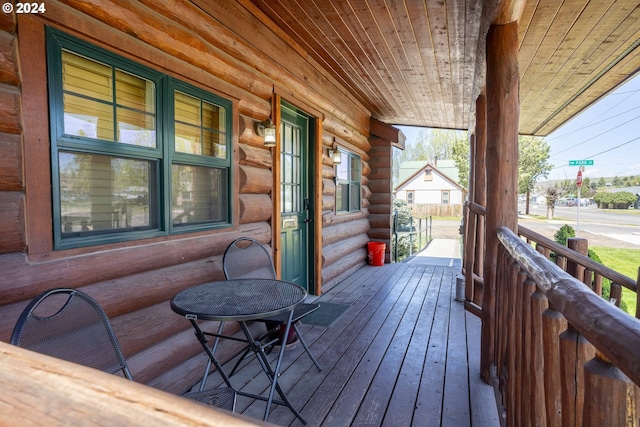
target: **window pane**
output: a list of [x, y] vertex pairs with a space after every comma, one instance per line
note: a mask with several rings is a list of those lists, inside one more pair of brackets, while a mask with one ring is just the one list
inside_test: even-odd
[[62, 237], [110, 233], [135, 229], [157, 228], [155, 217], [156, 207], [154, 198], [150, 196], [155, 185], [155, 163], [147, 161], [134, 160], [102, 155], [59, 152], [60, 178], [60, 212]]
[[201, 155], [202, 145], [200, 139], [201, 135], [200, 128], [176, 122], [175, 129], [175, 151], [185, 153]]
[[351, 168], [350, 179], [352, 181], [360, 182], [360, 159], [356, 156], [351, 156], [350, 160], [351, 164]]
[[148, 80], [124, 72], [120, 70], [116, 70], [116, 101], [118, 105], [150, 114], [155, 115], [155, 84]]
[[225, 136], [214, 131], [204, 130], [202, 135], [203, 139], [203, 155], [225, 159], [226, 157], [226, 143]]
[[67, 51], [62, 51], [63, 92], [67, 93], [71, 93], [103, 101], [108, 103], [112, 103], [112, 67], [97, 62], [77, 55]]
[[283, 170], [281, 179], [286, 183], [294, 183], [293, 174], [293, 158], [287, 154], [283, 154], [283, 160], [282, 164]]
[[225, 169], [173, 164], [172, 169], [172, 191], [171, 202], [172, 210], [171, 215], [174, 226], [202, 223], [220, 222], [224, 223], [228, 222], [228, 210], [227, 177]]
[[[152, 81], [135, 76], [69, 52], [63, 50], [62, 55], [63, 89], [64, 93], [64, 134], [87, 138], [114, 141], [148, 147], [156, 147], [155, 126], [155, 85]], [[118, 126], [118, 134], [114, 134], [114, 111], [117, 116]], [[112, 79], [115, 73], [116, 78], [114, 98]]]
[[192, 96], [176, 91], [175, 96], [175, 150], [179, 152], [221, 158], [227, 158], [225, 127], [225, 109]]
[[349, 211], [348, 197], [349, 199], [348, 184], [336, 185], [336, 211]]
[[64, 102], [64, 134], [87, 138], [106, 140], [114, 140], [113, 110], [111, 105], [106, 104], [72, 95], [65, 94], [63, 98]]
[[199, 127], [201, 126], [201, 121], [200, 106], [201, 102], [200, 99], [175, 91], [175, 120], [184, 123]]
[[442, 194], [442, 204], [449, 204], [449, 192], [447, 191], [443, 191]]
[[204, 128], [213, 130], [217, 130], [221, 132], [226, 132], [225, 125], [226, 122], [225, 117], [225, 110], [219, 106], [211, 104], [203, 100], [202, 107], [203, 112], [202, 117], [202, 124]]
[[357, 210], [360, 208], [360, 188], [359, 186], [351, 185], [350, 187], [350, 191], [351, 195], [350, 200], [351, 202], [349, 208], [350, 211]]
[[349, 167], [348, 160], [348, 156], [343, 153], [341, 153], [342, 160], [341, 163], [337, 164], [336, 171], [336, 175], [337, 179], [343, 181], [347, 181], [349, 178], [349, 172], [348, 174]]
[[283, 184], [282, 195], [282, 201], [283, 205], [282, 212], [287, 213], [293, 212], [293, 202], [294, 194], [293, 187], [290, 185]]
[[118, 142], [152, 148], [156, 146], [155, 129], [155, 116], [136, 111], [119, 108], [117, 109], [118, 127]]

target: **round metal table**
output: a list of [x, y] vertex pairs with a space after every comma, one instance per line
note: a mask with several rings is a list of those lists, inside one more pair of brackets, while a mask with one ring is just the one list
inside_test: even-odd
[[[288, 319], [283, 337], [288, 335], [295, 306], [303, 302], [307, 295], [306, 290], [293, 283], [272, 279], [234, 279], [229, 280], [204, 283], [182, 291], [173, 297], [170, 304], [173, 311], [184, 316], [191, 322], [198, 339], [210, 359], [204, 374], [201, 389], [204, 387], [211, 363], [213, 363], [227, 385], [235, 390], [237, 394], [266, 401], [267, 405], [265, 410], [264, 421], [268, 421], [271, 404], [274, 403], [288, 406], [295, 415], [306, 425], [305, 420], [292, 405], [278, 384], [278, 378], [286, 345], [281, 346], [275, 367], [272, 367], [260, 341], [252, 336], [246, 322], [288, 312]], [[228, 376], [215, 356], [216, 349], [220, 338], [238, 340], [238, 338], [222, 335], [222, 329], [224, 321], [237, 321], [240, 325], [250, 349], [256, 356], [264, 372], [272, 383], [268, 397], [243, 392], [234, 388]], [[221, 322], [217, 333], [203, 331], [200, 327], [198, 320], [217, 321]], [[207, 335], [216, 337], [212, 348], [207, 343]], [[282, 400], [273, 399], [276, 391]]]

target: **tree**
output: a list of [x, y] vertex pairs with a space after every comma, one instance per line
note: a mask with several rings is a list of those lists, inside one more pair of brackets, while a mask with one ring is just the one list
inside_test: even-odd
[[461, 186], [468, 190], [470, 162], [470, 147], [468, 138], [458, 138], [454, 143], [452, 149], [452, 156], [458, 170], [458, 181]]
[[555, 205], [558, 199], [569, 193], [570, 184], [568, 180], [566, 180], [559, 183], [555, 183], [554, 185], [549, 185], [544, 189], [544, 193], [547, 200], [547, 219], [553, 219]]
[[606, 181], [603, 176], [598, 180], [597, 187], [600, 188], [605, 187], [606, 185]]
[[617, 176], [615, 176], [612, 182], [612, 186], [615, 187], [622, 187], [623, 183], [621, 179]]
[[534, 189], [537, 182], [542, 178], [546, 178], [553, 167], [548, 161], [550, 154], [550, 146], [543, 138], [528, 136], [519, 136], [519, 170], [518, 185], [519, 193], [526, 193], [526, 214], [529, 214], [529, 200], [530, 192]]
[[[415, 141], [410, 142], [408, 141], [404, 150], [395, 150], [393, 154], [393, 177], [396, 184], [399, 177], [399, 172], [401, 164], [406, 161], [413, 161], [428, 160], [434, 165], [437, 159], [453, 159], [453, 146], [460, 140], [467, 140], [467, 133], [462, 131], [452, 131], [436, 129], [423, 129], [418, 133]], [[468, 159], [466, 171], [468, 177]], [[467, 153], [468, 151], [468, 141], [467, 143]]]

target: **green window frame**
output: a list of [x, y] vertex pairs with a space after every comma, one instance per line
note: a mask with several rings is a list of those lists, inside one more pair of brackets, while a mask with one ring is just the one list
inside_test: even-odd
[[199, 88], [53, 29], [47, 27], [47, 61], [48, 65], [54, 249], [58, 250], [222, 228], [232, 226], [231, 173], [232, 133], [232, 102]]
[[362, 164], [360, 156], [339, 148], [341, 160], [336, 166], [336, 212], [343, 213], [359, 211], [361, 208], [361, 178]]

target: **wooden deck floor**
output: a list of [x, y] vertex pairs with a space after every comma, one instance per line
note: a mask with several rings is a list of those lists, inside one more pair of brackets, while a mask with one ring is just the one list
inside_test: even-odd
[[[480, 320], [465, 311], [461, 302], [455, 301], [455, 285], [459, 267], [397, 263], [378, 267], [364, 267], [322, 296], [317, 301], [351, 305], [330, 327], [324, 327], [302, 324], [303, 335], [323, 368], [321, 372], [317, 370], [300, 345], [286, 353], [279, 382], [292, 402], [311, 426], [471, 426], [475, 427], [500, 426], [493, 389], [479, 380], [479, 348]], [[236, 384], [244, 384], [244, 391], [263, 393], [268, 384], [255, 359], [249, 361], [231, 380]], [[262, 420], [266, 403], [239, 396], [236, 411]], [[275, 406], [268, 421], [281, 426], [302, 426], [287, 407]], [[214, 378], [207, 386], [217, 384]]]

